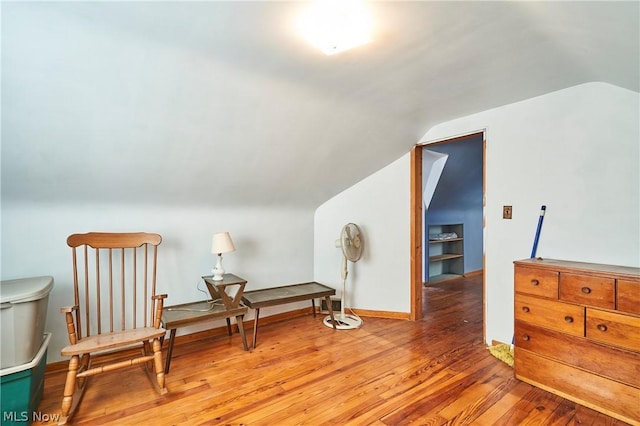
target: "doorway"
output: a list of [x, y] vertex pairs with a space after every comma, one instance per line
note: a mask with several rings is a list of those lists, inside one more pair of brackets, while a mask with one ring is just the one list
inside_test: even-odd
[[[477, 241], [475, 250], [481, 251], [475, 254], [478, 258], [465, 265], [465, 272], [471, 275], [475, 273], [482, 274], [483, 298], [485, 293], [484, 286], [484, 217], [486, 146], [484, 138], [484, 130], [458, 137], [451, 138], [423, 145], [416, 145], [411, 153], [411, 296], [411, 320], [418, 320], [422, 318], [422, 297], [428, 261], [425, 257], [428, 253], [428, 234], [425, 204], [423, 197], [426, 186], [423, 179], [431, 170], [425, 170], [424, 161], [431, 151], [435, 152], [450, 153], [461, 150], [463, 145], [475, 142], [480, 143], [481, 157], [474, 160], [480, 163], [472, 166], [480, 168], [481, 182], [480, 218], [472, 224]], [[443, 213], [441, 211], [432, 215], [434, 221], [441, 221]], [[448, 212], [453, 222], [463, 222], [463, 218], [456, 218], [454, 213]], [[440, 196], [439, 204], [447, 203], [447, 196]], [[457, 192], [461, 189], [450, 188], [451, 191]], [[483, 319], [485, 318], [484, 305], [483, 301]], [[459, 170], [454, 172], [458, 174], [464, 173]], [[462, 176], [458, 181], [464, 183]], [[483, 321], [483, 335], [484, 333], [484, 319]]]

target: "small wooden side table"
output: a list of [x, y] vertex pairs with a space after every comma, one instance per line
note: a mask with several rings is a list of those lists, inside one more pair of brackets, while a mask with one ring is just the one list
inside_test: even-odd
[[[240, 302], [247, 281], [232, 274], [225, 274], [222, 281], [214, 281], [208, 276], [203, 278], [212, 297], [213, 301], [199, 301], [163, 307], [162, 322], [164, 328], [170, 331], [169, 345], [165, 365], [165, 374], [168, 374], [175, 340], [176, 330], [180, 327], [204, 321], [225, 318], [227, 323], [228, 334], [232, 336], [230, 318], [235, 316], [245, 352], [249, 350], [243, 325], [243, 318], [249, 309]], [[233, 297], [226, 291], [227, 287], [236, 287], [237, 291]]]

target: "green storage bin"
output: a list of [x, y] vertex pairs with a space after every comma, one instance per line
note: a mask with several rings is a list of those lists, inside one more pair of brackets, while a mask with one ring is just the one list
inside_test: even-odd
[[0, 392], [2, 415], [2, 426], [30, 424], [32, 421], [41, 419], [44, 414], [37, 411], [39, 405], [43, 395], [47, 348], [51, 338], [51, 333], [45, 333], [44, 338], [39, 350], [33, 360], [28, 363], [0, 370]]

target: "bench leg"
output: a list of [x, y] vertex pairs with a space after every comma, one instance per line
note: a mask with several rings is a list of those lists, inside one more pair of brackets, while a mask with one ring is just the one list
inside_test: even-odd
[[175, 339], [177, 329], [171, 329], [170, 332], [170, 336], [168, 350], [166, 358], [165, 365], [164, 373], [166, 374], [170, 373], [169, 372], [170, 365]]
[[316, 317], [315, 300], [314, 298], [311, 299], [312, 305], [312, 313], [314, 318]]
[[227, 324], [228, 334], [230, 336], [232, 336], [232, 331], [230, 319], [228, 316], [226, 319]]
[[243, 315], [238, 315], [236, 317], [239, 333], [241, 335], [243, 346], [245, 351], [249, 351], [247, 344], [245, 332], [243, 324]]
[[331, 320], [333, 325], [333, 329], [335, 330], [337, 329], [331, 300], [330, 301], [330, 296], [325, 296], [326, 303], [328, 307], [330, 315]]
[[259, 313], [260, 309], [256, 307], [255, 311], [255, 315], [253, 331], [253, 337], [252, 346], [255, 350], [256, 345], [257, 335], [258, 321], [259, 317]]

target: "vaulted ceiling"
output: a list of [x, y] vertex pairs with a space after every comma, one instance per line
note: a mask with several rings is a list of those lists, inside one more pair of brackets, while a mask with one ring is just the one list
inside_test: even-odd
[[406, 153], [430, 127], [444, 121], [587, 82], [603, 81], [639, 92], [639, 2], [371, 2], [375, 26], [374, 40], [366, 46], [328, 57], [312, 48], [296, 33], [295, 20], [306, 3], [229, 1], [195, 2], [2, 2], [2, 201], [149, 203], [265, 206], [270, 204], [314, 207]]

